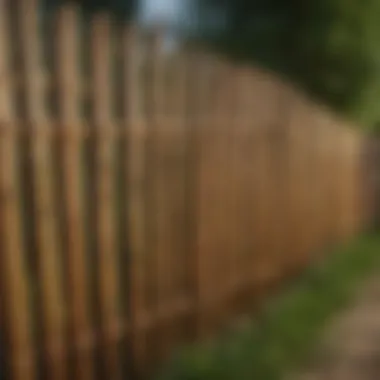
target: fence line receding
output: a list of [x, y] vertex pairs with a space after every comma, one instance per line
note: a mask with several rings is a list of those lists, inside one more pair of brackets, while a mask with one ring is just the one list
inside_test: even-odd
[[233, 63], [209, 53], [188, 48], [168, 53], [160, 50], [160, 37], [141, 33], [138, 29], [113, 23], [107, 14], [84, 16], [73, 4], [57, 10], [41, 24], [35, 0], [1, 1], [0, 6], [0, 140], [1, 314], [1, 349], [5, 354], [9, 379], [35, 380], [43, 373], [49, 379], [94, 379], [102, 373], [115, 380], [154, 368], [181, 344], [210, 336], [233, 318], [252, 309], [275, 284], [320, 258], [326, 247], [346, 240], [364, 228], [369, 219], [364, 204], [362, 160], [364, 137], [315, 104], [290, 85], [261, 70]]

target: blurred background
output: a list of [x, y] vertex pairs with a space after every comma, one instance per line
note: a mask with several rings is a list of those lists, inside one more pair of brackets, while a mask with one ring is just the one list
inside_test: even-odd
[[[380, 90], [380, 60], [377, 46], [380, 26], [378, 18], [380, 13], [378, 1], [370, 0], [364, 6], [359, 0], [310, 1], [306, 3], [301, 1], [253, 0], [124, 0], [77, 0], [88, 13], [103, 9], [111, 10], [120, 19], [136, 21], [147, 27], [157, 24], [166, 28], [168, 44], [189, 39], [197, 39], [234, 58], [263, 65], [289, 76], [315, 96], [358, 121], [364, 128], [375, 129], [380, 118], [377, 100]], [[43, 0], [42, 13], [57, 6], [65, 0]]]

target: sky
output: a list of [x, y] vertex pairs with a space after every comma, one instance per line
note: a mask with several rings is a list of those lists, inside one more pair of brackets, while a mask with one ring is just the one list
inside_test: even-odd
[[191, 4], [195, 0], [139, 0], [139, 8], [138, 17], [141, 24], [149, 27], [158, 24], [164, 24], [168, 29], [165, 34], [164, 39], [164, 50], [170, 50], [175, 49], [179, 42], [179, 38], [178, 33], [180, 29], [183, 32], [189, 31], [193, 28], [194, 17], [191, 17]]
[[201, 16], [197, 11], [197, 7], [200, 3], [194, 0], [139, 0], [139, 9], [138, 16], [140, 23], [144, 26], [153, 26], [156, 24], [164, 24], [167, 28], [166, 34], [164, 39], [165, 47], [170, 50], [176, 47], [180, 40], [180, 34], [193, 34], [200, 30], [204, 30], [209, 29], [209, 31], [218, 30], [225, 25], [227, 15], [224, 10], [219, 7], [203, 7]]
[[146, 25], [151, 25], [158, 22], [163, 23], [171, 28], [176, 28], [179, 26], [185, 27], [190, 26], [191, 20], [190, 14], [191, 10], [191, 4], [192, 0], [139, 0], [139, 18], [142, 23]]

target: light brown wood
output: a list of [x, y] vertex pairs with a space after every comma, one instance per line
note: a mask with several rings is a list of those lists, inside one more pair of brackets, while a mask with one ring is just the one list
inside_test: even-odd
[[[37, 246], [39, 279], [41, 290], [43, 330], [44, 336], [44, 355], [47, 373], [52, 380], [67, 379], [66, 346], [66, 314], [62, 283], [62, 252], [58, 242], [57, 219], [57, 211], [54, 198], [52, 151], [51, 141], [43, 135], [38, 135], [31, 142], [31, 155], [33, 175], [34, 206], [36, 229], [36, 242]], [[21, 0], [19, 4], [19, 24], [21, 32], [22, 46], [22, 57], [24, 65], [25, 86], [24, 90], [26, 103], [26, 116], [29, 121], [29, 128], [35, 128], [40, 123], [49, 125], [49, 118], [45, 95], [41, 87], [41, 73], [43, 69], [41, 65], [41, 47], [39, 35], [37, 17], [37, 1]]]
[[[103, 14], [92, 15], [88, 33], [90, 57], [90, 76], [80, 70], [79, 45], [79, 11], [72, 4], [56, 11], [55, 72], [41, 66], [40, 58], [44, 37], [37, 34], [37, 0], [20, 0], [17, 21], [20, 32], [23, 69], [21, 76], [9, 67], [7, 18], [0, 14], [0, 71], [4, 78], [0, 94], [0, 189], [4, 194], [0, 200], [2, 285], [6, 310], [0, 309], [0, 321], [4, 323], [10, 339], [10, 367], [15, 380], [33, 380], [36, 376], [35, 349], [43, 344], [44, 364], [52, 380], [67, 378], [72, 362], [67, 360], [68, 349], [73, 358], [76, 378], [90, 380], [97, 376], [96, 350], [107, 377], [114, 379], [124, 378], [124, 362], [130, 352], [135, 374], [144, 375], [185, 339], [206, 338], [261, 299], [283, 277], [292, 276], [318, 257], [311, 254], [325, 244], [345, 241], [356, 233], [365, 223], [360, 196], [360, 154], [364, 145], [363, 135], [349, 132], [345, 123], [313, 103], [292, 86], [261, 70], [250, 67], [239, 67], [226, 59], [192, 49], [166, 54], [134, 28], [118, 29], [115, 39], [111, 16]], [[30, 196], [19, 188], [18, 177], [33, 184], [40, 306], [29, 305], [32, 272], [25, 259], [31, 249], [24, 247], [24, 236], [21, 204], [27, 203]], [[19, 170], [19, 151], [15, 141], [22, 140], [31, 146], [32, 173]], [[25, 94], [26, 115], [16, 115], [10, 100], [15, 86]], [[34, 310], [42, 310], [36, 319], [44, 325], [44, 337], [35, 346], [31, 335]], [[50, 85], [58, 99], [58, 117], [51, 119], [46, 104], [46, 90]], [[60, 148], [62, 190], [56, 188], [52, 148]], [[122, 212], [118, 211], [116, 179], [126, 184]], [[114, 86], [113, 73], [114, 59], [123, 61], [120, 83]], [[116, 120], [114, 109], [121, 105], [115, 89], [119, 84], [123, 88], [122, 103], [123, 115]], [[93, 108], [91, 115], [83, 114], [84, 99], [90, 94]], [[63, 211], [63, 233], [57, 230], [58, 209]], [[63, 198], [62, 209], [55, 204], [56, 190]], [[84, 158], [84, 144], [94, 150]], [[121, 145], [126, 148], [126, 154], [115, 154]], [[86, 187], [85, 176], [92, 177]]]
[[96, 196], [96, 231], [98, 262], [98, 292], [101, 309], [101, 333], [103, 338], [102, 350], [107, 376], [113, 379], [117, 380], [122, 378], [122, 371], [119, 358], [118, 343], [116, 331], [120, 329], [119, 325], [123, 322], [120, 317], [119, 292], [119, 250], [116, 239], [115, 201], [116, 195], [114, 186], [115, 180], [115, 139], [110, 135], [101, 132], [121, 127], [116, 125], [112, 111], [112, 107], [114, 99], [111, 77], [112, 35], [112, 26], [110, 18], [105, 14], [97, 14], [91, 21], [91, 63], [93, 86], [92, 100], [93, 104], [93, 119], [96, 136], [95, 157], [96, 182], [95, 186]]
[[81, 114], [81, 73], [79, 69], [80, 62], [79, 53], [80, 46], [78, 42], [80, 38], [78, 26], [78, 8], [72, 5], [60, 11], [56, 18], [57, 27], [55, 44], [56, 48], [56, 83], [59, 106], [59, 124], [55, 127], [71, 133], [72, 139], [63, 139], [61, 145], [64, 193], [66, 242], [65, 258], [68, 270], [67, 277], [69, 304], [69, 318], [70, 350], [74, 352], [75, 376], [78, 380], [90, 380], [94, 378], [94, 347], [87, 338], [93, 334], [93, 327], [90, 315], [89, 267], [90, 263], [86, 261], [86, 254], [84, 220], [84, 184], [83, 177], [85, 169], [83, 159], [83, 118]]
[[127, 208], [127, 230], [125, 231], [129, 241], [130, 255], [130, 268], [128, 272], [130, 288], [128, 303], [130, 308], [130, 322], [132, 327], [131, 340], [131, 349], [135, 371], [141, 374], [145, 372], [146, 366], [146, 328], [141, 326], [146, 310], [145, 296], [146, 282], [145, 263], [148, 258], [146, 235], [146, 194], [145, 189], [146, 141], [147, 129], [145, 116], [142, 111], [142, 98], [140, 69], [141, 53], [137, 32], [134, 27], [124, 30], [123, 52], [124, 100], [125, 119], [124, 127], [128, 134], [125, 169], [126, 181], [128, 189]]
[[25, 255], [21, 216], [21, 206], [20, 202], [21, 190], [18, 178], [19, 154], [17, 147], [16, 134], [12, 133], [16, 126], [16, 116], [14, 107], [13, 90], [10, 73], [10, 46], [9, 15], [4, 1], [0, 5], [0, 72], [3, 78], [0, 93], [0, 121], [6, 125], [8, 133], [0, 137], [0, 189], [2, 196], [0, 200], [1, 252], [0, 258], [1, 262], [1, 288], [0, 292], [5, 303], [5, 308], [1, 310], [1, 326], [9, 341], [9, 351], [4, 353], [7, 359], [11, 377], [15, 380], [36, 380], [35, 354], [33, 350], [32, 329], [31, 324], [32, 320], [30, 298], [31, 285]]
[[193, 258], [193, 262], [191, 266], [190, 275], [193, 280], [196, 308], [194, 321], [195, 323], [195, 333], [197, 338], [201, 339], [209, 335], [210, 326], [209, 315], [210, 301], [213, 291], [213, 285], [211, 281], [210, 262], [209, 237], [205, 230], [205, 225], [208, 221], [204, 217], [206, 210], [208, 200], [207, 195], [204, 190], [204, 184], [207, 179], [204, 157], [207, 155], [207, 129], [211, 127], [210, 122], [211, 120], [209, 107], [210, 101], [210, 84], [211, 66], [209, 58], [206, 54], [201, 54], [198, 58], [193, 55], [190, 58], [190, 64], [189, 79], [194, 85], [189, 96], [194, 105], [194, 113], [188, 116], [192, 131], [189, 137], [191, 143], [189, 155], [192, 162], [191, 168], [189, 173], [190, 177], [189, 186], [192, 186], [193, 195], [189, 200], [193, 208], [193, 213], [191, 217], [189, 235], [193, 240], [191, 245]]
[[[147, 204], [150, 210], [149, 222], [150, 226], [147, 237], [150, 246], [151, 264], [150, 262], [152, 280], [154, 277], [154, 285], [152, 284], [152, 295], [150, 304], [151, 312], [156, 314], [159, 307], [166, 304], [170, 296], [170, 287], [173, 271], [170, 266], [171, 244], [174, 238], [170, 236], [171, 223], [167, 216], [170, 209], [170, 197], [174, 196], [170, 187], [170, 172], [171, 168], [170, 157], [176, 145], [171, 142], [170, 136], [160, 133], [167, 117], [164, 105], [167, 96], [165, 82], [166, 57], [162, 49], [162, 36], [158, 30], [148, 42], [149, 52], [148, 59], [150, 60], [151, 80], [148, 88], [150, 92], [150, 105], [151, 115], [148, 116], [150, 132], [148, 142], [149, 149], [147, 158], [148, 190]], [[151, 353], [157, 359], [167, 354], [170, 343], [167, 326], [161, 326], [156, 352]]]

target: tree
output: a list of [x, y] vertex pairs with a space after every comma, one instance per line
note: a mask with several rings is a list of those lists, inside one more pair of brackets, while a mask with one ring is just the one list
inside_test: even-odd
[[218, 2], [214, 0], [204, 0], [200, 7], [208, 3], [228, 9], [228, 27], [216, 39], [208, 41], [215, 47], [237, 58], [254, 61], [288, 75], [301, 84], [314, 95], [320, 98], [338, 110], [367, 125], [371, 125], [380, 120], [380, 109], [377, 105], [380, 94], [380, 47], [378, 43], [380, 36], [380, 0], [298, 0], [224, 0]]

